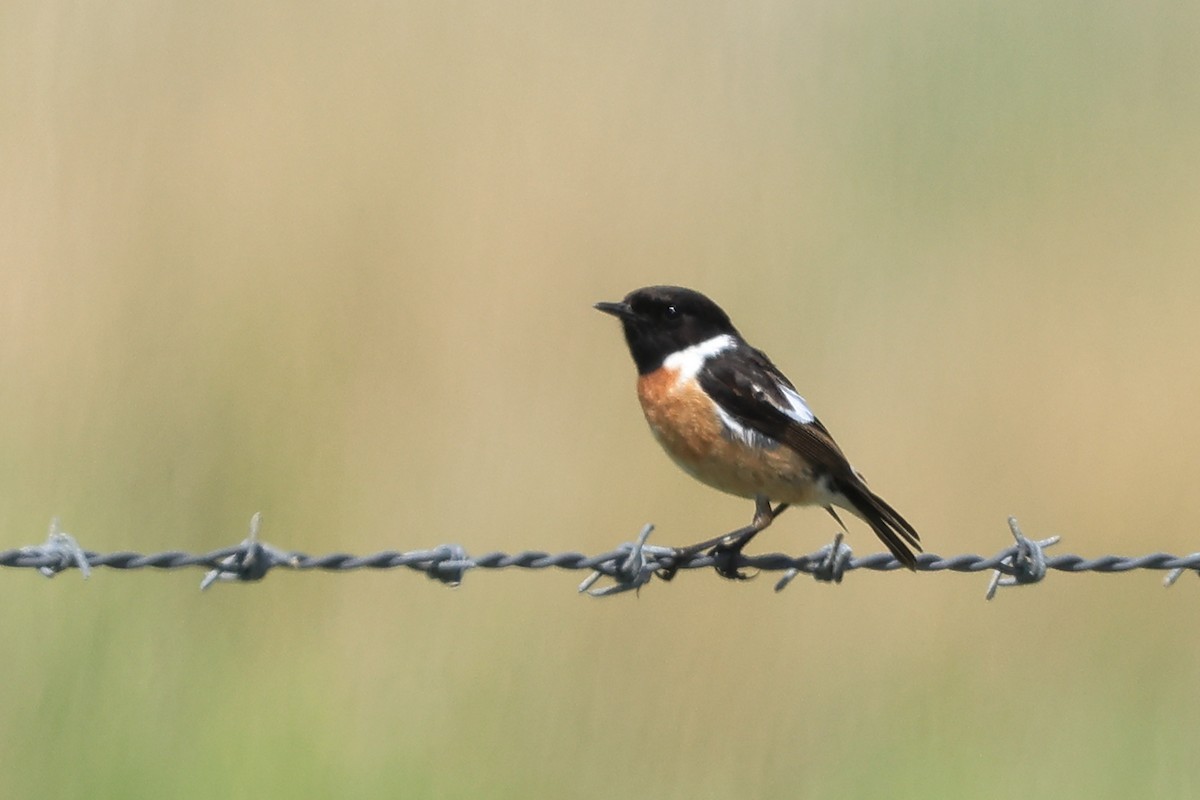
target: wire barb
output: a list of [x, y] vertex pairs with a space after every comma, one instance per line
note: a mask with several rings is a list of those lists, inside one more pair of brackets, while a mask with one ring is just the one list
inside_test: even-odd
[[461, 585], [466, 571], [476, 565], [470, 558], [465, 549], [460, 545], [444, 545], [435, 551], [435, 556], [430, 560], [427, 570], [427, 576], [432, 580], [437, 580], [448, 586], [453, 587]]
[[[1184, 573], [1191, 571], [1200, 575], [1200, 569], [1194, 566], [1192, 567], [1178, 567], [1170, 570], [1165, 578], [1163, 582], [1164, 588], [1169, 588], [1175, 584]], [[1200, 553], [1194, 553], [1185, 558], [1195, 561], [1200, 561]]]
[[72, 535], [60, 529], [58, 517], [53, 517], [50, 523], [46, 542], [42, 545], [21, 547], [18, 553], [31, 557], [39, 561], [37, 565], [38, 570], [43, 576], [50, 578], [67, 569], [74, 567], [79, 569], [85, 580], [90, 576], [91, 570], [87, 555]]
[[270, 569], [276, 566], [289, 566], [294, 568], [299, 565], [299, 555], [284, 551], [259, 541], [262, 522], [262, 512], [256, 512], [251, 518], [248, 537], [242, 542], [234, 552], [221, 559], [216, 567], [207, 572], [200, 585], [201, 592], [217, 581], [239, 581], [246, 582], [262, 580]]
[[798, 567], [789, 568], [776, 584], [774, 588], [775, 592], [780, 592], [788, 586], [792, 580], [803, 572], [807, 572], [816, 580], [820, 582], [840, 584], [853, 559], [853, 550], [844, 541], [844, 532], [838, 530], [832, 543], [823, 547], [811, 556], [807, 557], [804, 568]]
[[[653, 524], [647, 523], [642, 529], [637, 539], [631, 543], [624, 543], [618, 552], [625, 554], [624, 559], [609, 561], [609, 569], [596, 568], [580, 585], [578, 591], [594, 597], [604, 597], [632, 590], [639, 593], [641, 587], [650, 581], [656, 571], [662, 566], [659, 562], [660, 558], [676, 556], [676, 551], [672, 548], [649, 546], [647, 541], [654, 528]], [[615, 584], [592, 591], [591, 588], [598, 580], [606, 575], [614, 579]]]
[[1000, 568], [994, 571], [986, 595], [987, 600], [992, 601], [999, 587], [1004, 587], [1036, 583], [1044, 579], [1047, 569], [1047, 563], [1044, 548], [1058, 543], [1062, 537], [1054, 536], [1044, 540], [1036, 541], [1027, 539], [1022, 533], [1015, 517], [1011, 515], [1008, 519], [1008, 524], [1016, 544], [1000, 563], [1011, 571], [1007, 576]]

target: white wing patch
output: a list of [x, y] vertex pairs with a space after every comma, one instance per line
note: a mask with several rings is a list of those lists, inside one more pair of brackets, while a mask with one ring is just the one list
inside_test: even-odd
[[[718, 404], [712, 403], [722, 422], [727, 437], [754, 447], [772, 449], [780, 444], [777, 440], [752, 428], [743, 425]], [[777, 384], [778, 390], [782, 393], [787, 405], [782, 407], [765, 392], [756, 387], [755, 393], [763, 403], [768, 403], [778, 409], [799, 424], [809, 424], [815, 422], [815, 416], [809, 408], [805, 400], [796, 392], [783, 384]]]
[[788, 402], [789, 408], [781, 409], [791, 417], [802, 424], [809, 424], [815, 421], [815, 416], [808, 406], [803, 397], [785, 385], [780, 384], [779, 388]]
[[[677, 385], [694, 379], [704, 367], [707, 359], [737, 346], [737, 339], [731, 334], [722, 334], [673, 353], [664, 360], [663, 366], [675, 373]], [[760, 448], [772, 448], [780, 445], [776, 440], [738, 422], [718, 404], [713, 404], [722, 422], [725, 431], [729, 438]], [[815, 420], [815, 416], [802, 396], [784, 384], [778, 383], [777, 388], [784, 398], [785, 405], [775, 407], [800, 424], [812, 424]], [[761, 396], [764, 402], [775, 404], [764, 391]]]
[[717, 403], [712, 404], [722, 422], [723, 432], [729, 439], [741, 442], [754, 448], [773, 449], [779, 446], [779, 442], [774, 439], [751, 428], [744, 426], [730, 415]]
[[676, 383], [683, 383], [696, 377], [709, 357], [716, 355], [735, 346], [737, 342], [732, 335], [722, 334], [675, 352], [668, 356], [663, 362], [663, 366], [676, 373]]

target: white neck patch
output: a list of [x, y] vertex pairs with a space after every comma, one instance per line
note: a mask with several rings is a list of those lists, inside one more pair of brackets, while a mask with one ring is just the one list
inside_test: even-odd
[[677, 373], [677, 381], [681, 382], [693, 379], [699, 372], [708, 358], [730, 349], [736, 345], [736, 338], [729, 334], [721, 334], [673, 353], [664, 360], [663, 366], [672, 371]]

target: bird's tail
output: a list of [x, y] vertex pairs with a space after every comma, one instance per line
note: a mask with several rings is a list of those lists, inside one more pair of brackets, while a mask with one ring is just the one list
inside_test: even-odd
[[915, 569], [916, 557], [914, 551], [922, 552], [919, 534], [901, 515], [860, 480], [842, 482], [836, 489], [846, 502], [844, 507], [869, 524], [876, 534], [898, 561], [909, 569]]

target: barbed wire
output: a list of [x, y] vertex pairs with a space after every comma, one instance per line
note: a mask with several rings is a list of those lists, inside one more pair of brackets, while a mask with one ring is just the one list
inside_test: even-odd
[[[344, 571], [407, 568], [454, 587], [461, 583], [466, 572], [473, 569], [558, 569], [591, 571], [578, 590], [597, 598], [639, 589], [657, 576], [668, 581], [677, 571], [711, 568], [726, 576], [741, 568], [783, 573], [774, 586], [778, 593], [802, 573], [822, 582], [841, 583], [846, 573], [854, 570], [893, 571], [904, 566], [887, 552], [856, 558], [840, 532], [832, 543], [809, 555], [793, 556], [777, 553], [748, 556], [738, 553], [684, 553], [675, 548], [647, 544], [654, 527], [646, 524], [635, 541], [624, 543], [614, 550], [590, 556], [577, 552], [552, 553], [530, 550], [513, 553], [493, 552], [472, 558], [460, 545], [442, 545], [431, 549], [403, 552], [391, 550], [360, 556], [340, 552], [314, 556], [280, 549], [260, 541], [262, 518], [258, 512], [251, 518], [250, 535], [237, 545], [202, 554], [173, 551], [145, 554], [127, 551], [100, 553], [83, 549], [73, 535], [60, 530], [57, 519], [52, 521], [46, 543], [0, 552], [0, 567], [37, 569], [48, 578], [69, 569], [79, 569], [85, 579], [96, 566], [122, 570], [202, 567], [208, 570], [200, 585], [202, 590], [219, 581], [252, 582], [262, 580], [272, 569], [285, 568], [297, 571]], [[971, 554], [945, 557], [927, 552], [917, 557], [917, 572], [993, 572], [985, 597], [991, 601], [999, 588], [1041, 582], [1049, 571], [1119, 573], [1145, 569], [1167, 571], [1163, 584], [1171, 587], [1185, 571], [1200, 571], [1200, 552], [1180, 557], [1162, 552], [1132, 557], [1105, 555], [1089, 559], [1073, 554], [1046, 556], [1045, 549], [1061, 541], [1057, 535], [1041, 541], [1024, 537], [1014, 516], [1007, 519], [1015, 544], [989, 557]], [[612, 583], [593, 589], [605, 577]]]

